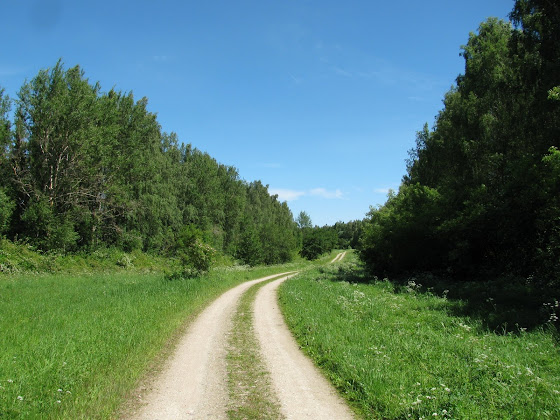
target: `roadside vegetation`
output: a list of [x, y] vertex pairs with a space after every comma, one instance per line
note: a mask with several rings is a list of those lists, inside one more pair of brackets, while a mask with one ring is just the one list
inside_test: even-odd
[[162, 273], [115, 272], [102, 274], [30, 274], [3, 276], [0, 281], [0, 403], [0, 418], [20, 419], [35, 418], [113, 418], [116, 411], [146, 372], [153, 368], [154, 360], [159, 360], [171, 351], [174, 342], [192, 318], [213, 299], [226, 290], [244, 281], [307, 264], [300, 262], [281, 266], [256, 267], [238, 266], [213, 268], [206, 276], [170, 280]]
[[[132, 393], [148, 372], [157, 370], [157, 362], [165, 359], [191, 320], [215, 298], [228, 289], [245, 281], [284, 271], [306, 270], [329, 261], [334, 253], [328, 253], [312, 263], [301, 258], [289, 264], [255, 267], [231, 264], [212, 267], [205, 275], [187, 277], [166, 274], [161, 260], [141, 253], [126, 254], [119, 251], [117, 261], [125, 257], [131, 261], [129, 267], [121, 267], [110, 254], [107, 258], [64, 256], [53, 274], [45, 273], [43, 264], [51, 258], [31, 250], [20, 252], [20, 256], [25, 263], [23, 273], [0, 275], [0, 418], [20, 419], [37, 418], [114, 418], [120, 411], [129, 409]], [[180, 262], [167, 262], [172, 274], [181, 269]], [[252, 300], [244, 300], [246, 307]], [[241, 324], [249, 321], [243, 317]], [[8, 253], [15, 251], [8, 246]], [[8, 260], [14, 262], [14, 255]]]
[[280, 303], [287, 321], [303, 350], [308, 353], [349, 402], [366, 418], [402, 419], [406, 418], [501, 419], [560, 418], [560, 354], [556, 330], [550, 324], [531, 330], [519, 326], [507, 331], [494, 331], [487, 328], [479, 318], [462, 315], [466, 302], [433, 294], [412, 280], [401, 286], [369, 277], [355, 260], [354, 254], [348, 254], [343, 262], [308, 271], [284, 283], [280, 289]]

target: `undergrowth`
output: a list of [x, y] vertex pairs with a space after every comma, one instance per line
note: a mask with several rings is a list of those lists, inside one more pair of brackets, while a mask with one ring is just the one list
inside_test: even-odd
[[0, 275], [33, 274], [58, 273], [89, 273], [130, 271], [150, 272], [174, 269], [180, 265], [177, 260], [147, 253], [136, 250], [128, 253], [116, 248], [102, 248], [88, 252], [84, 252], [75, 254], [50, 252], [42, 252], [31, 245], [24, 243], [16, 243], [0, 238]]

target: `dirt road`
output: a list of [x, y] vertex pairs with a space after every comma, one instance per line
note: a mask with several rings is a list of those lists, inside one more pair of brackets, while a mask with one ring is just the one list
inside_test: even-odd
[[300, 350], [298, 345], [292, 336], [285, 323], [277, 302], [277, 287], [287, 279], [281, 278], [270, 283], [261, 288], [256, 296], [254, 313], [255, 321], [255, 329], [262, 349], [262, 353], [271, 374], [272, 381], [281, 405], [282, 413], [289, 419], [335, 419], [340, 420], [353, 418], [352, 414], [342, 399], [336, 393], [335, 389], [322, 375], [310, 360]]
[[342, 260], [345, 256], [347, 252], [348, 251], [345, 251], [340, 253], [330, 262], [333, 263], [338, 262]]
[[159, 376], [153, 380], [152, 388], [130, 419], [227, 419], [228, 397], [226, 364], [227, 336], [236, 332], [231, 331], [231, 320], [240, 297], [248, 288], [257, 283], [281, 276], [260, 290], [256, 297], [254, 318], [255, 330], [262, 348], [262, 355], [268, 369], [285, 417], [289, 419], [311, 418], [332, 419], [352, 418], [351, 413], [329, 383], [324, 379], [313, 365], [299, 350], [284, 322], [277, 305], [276, 288], [293, 273], [283, 273], [243, 283], [223, 294], [201, 313], [188, 330]]

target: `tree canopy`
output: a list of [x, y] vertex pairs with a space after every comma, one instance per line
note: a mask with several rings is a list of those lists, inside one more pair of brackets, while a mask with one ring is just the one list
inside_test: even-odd
[[384, 206], [371, 209], [366, 219], [361, 256], [371, 270], [380, 275], [397, 275], [416, 270], [440, 271], [457, 277], [476, 276], [516, 275], [538, 282], [558, 285], [560, 274], [560, 181], [559, 173], [560, 103], [556, 98], [560, 81], [560, 8], [552, 1], [517, 0], [511, 15], [513, 24], [492, 17], [481, 24], [477, 33], [471, 33], [461, 55], [465, 58], [465, 72], [457, 78], [457, 84], [445, 95], [444, 106], [431, 130], [426, 125], [417, 135], [415, 148], [411, 151], [406, 173], [398, 193], [390, 196]]
[[[169, 255], [196, 251], [192, 244], [206, 245], [217, 251], [237, 257], [249, 264], [278, 263], [290, 260], [299, 250], [297, 226], [287, 205], [268, 193], [268, 187], [257, 181], [248, 183], [240, 178], [237, 169], [219, 163], [206, 153], [180, 142], [176, 134], [163, 132], [155, 114], [149, 111], [147, 98], [136, 99], [133, 94], [112, 89], [104, 93], [98, 83], [91, 84], [79, 66], [65, 69], [60, 60], [54, 67], [42, 70], [22, 86], [16, 100], [11, 100], [0, 88], [0, 233], [12, 239], [24, 240], [44, 251], [85, 251], [103, 247], [118, 247], [128, 251], [137, 249]], [[16, 110], [10, 120], [11, 106]]]

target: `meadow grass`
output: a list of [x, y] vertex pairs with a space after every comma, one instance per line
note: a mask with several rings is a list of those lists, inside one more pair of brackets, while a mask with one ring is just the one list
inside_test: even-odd
[[315, 361], [340, 391], [365, 418], [402, 419], [410, 418], [497, 419], [560, 419], [560, 355], [557, 336], [553, 328], [528, 331], [521, 329], [516, 333], [498, 334], [487, 329], [480, 320], [455, 316], [463, 302], [421, 293], [413, 282], [400, 291], [387, 281], [378, 281], [367, 284], [352, 281], [361, 273], [349, 253], [345, 262], [309, 271], [284, 283], [280, 289], [280, 302], [287, 321], [301, 346]]
[[280, 266], [249, 269], [245, 267], [219, 268], [201, 278], [167, 281], [162, 274], [121, 273], [93, 275], [37, 275], [3, 276], [0, 280], [0, 401], [0, 418], [110, 418], [149, 368], [151, 363], [183, 328], [188, 320], [222, 292], [246, 280], [256, 278], [282, 270]]
[[176, 259], [145, 253], [139, 250], [135, 250], [131, 252], [125, 252], [116, 248], [101, 248], [91, 252], [71, 253], [42, 252], [29, 244], [23, 243], [15, 243], [0, 237], [0, 276], [23, 274], [60, 273], [90, 273], [127, 271], [154, 272], [161, 271], [163, 267], [171, 270], [179, 268], [179, 263]]
[[[212, 300], [228, 289], [242, 282], [272, 274], [323, 264], [333, 256], [335, 251], [312, 263], [299, 259], [289, 264], [251, 268], [246, 266], [223, 266], [214, 268], [204, 277], [170, 281], [165, 279], [164, 268], [173, 269], [173, 261], [163, 267], [166, 260], [139, 253], [113, 255], [115, 250], [101, 250], [99, 255], [71, 256], [45, 256], [24, 245], [12, 246], [5, 242], [0, 255], [0, 264], [7, 268], [0, 277], [0, 418], [19, 419], [41, 419], [66, 418], [79, 419], [114, 418], [120, 412], [131, 408], [131, 394], [151, 370], [157, 369], [155, 363], [170, 354], [177, 339], [191, 320]], [[47, 274], [56, 258], [62, 258], [53, 268], [59, 274]], [[25, 274], [12, 274], [21, 271]]]

